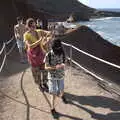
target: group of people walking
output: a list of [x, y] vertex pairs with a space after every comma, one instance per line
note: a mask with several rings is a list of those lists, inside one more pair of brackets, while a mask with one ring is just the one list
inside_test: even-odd
[[[26, 56], [25, 58], [26, 54], [28, 59], [27, 59], [29, 64], [30, 64], [33, 77], [35, 82], [39, 87], [41, 92], [47, 91], [46, 92], [50, 93], [51, 97], [51, 113], [55, 119], [59, 116], [55, 109], [55, 103], [56, 97], [61, 97], [64, 103], [67, 103], [67, 101], [64, 95], [64, 87], [65, 67], [65, 54], [62, 46], [61, 41], [53, 32], [44, 30], [41, 29], [41, 26], [37, 26], [38, 22], [39, 24], [40, 20], [37, 20], [37, 24], [33, 18], [30, 18], [26, 20], [26, 24], [24, 26], [23, 21], [23, 19], [19, 17], [17, 19], [18, 24], [14, 27], [15, 35], [15, 37], [17, 41], [17, 45], [19, 50], [20, 56], [20, 62], [25, 63], [26, 63]], [[23, 51], [27, 50], [26, 51], [26, 52]]]

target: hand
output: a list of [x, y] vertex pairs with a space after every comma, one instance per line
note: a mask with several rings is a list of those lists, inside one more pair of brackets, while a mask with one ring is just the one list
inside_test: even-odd
[[56, 69], [62, 69], [63, 68], [64, 70], [65, 65], [63, 64], [58, 64], [57, 66], [56, 64]]
[[61, 65], [62, 68], [65, 68], [65, 64], [63, 62]]

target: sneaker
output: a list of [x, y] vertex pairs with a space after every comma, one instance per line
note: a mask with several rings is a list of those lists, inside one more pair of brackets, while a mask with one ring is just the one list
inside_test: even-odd
[[59, 117], [59, 115], [54, 108], [53, 110], [52, 108], [51, 113], [54, 119], [58, 119]]
[[61, 97], [63, 102], [66, 104], [68, 104], [68, 100], [64, 97], [66, 96], [63, 96]]

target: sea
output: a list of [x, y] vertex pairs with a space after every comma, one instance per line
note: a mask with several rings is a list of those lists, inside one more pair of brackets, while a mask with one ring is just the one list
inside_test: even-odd
[[[99, 34], [106, 40], [115, 45], [120, 47], [120, 17], [107, 17], [103, 18], [95, 19], [90, 19], [90, 21], [86, 22], [79, 22], [76, 24], [85, 25], [89, 27], [93, 30]], [[113, 11], [120, 12], [120, 9], [102, 9], [100, 10]], [[70, 26], [74, 28], [75, 26], [75, 24], [73, 24]]]

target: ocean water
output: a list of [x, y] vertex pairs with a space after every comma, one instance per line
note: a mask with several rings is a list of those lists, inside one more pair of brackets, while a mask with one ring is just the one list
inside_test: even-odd
[[97, 10], [105, 11], [118, 12], [120, 12], [120, 9], [118, 8], [100, 8]]
[[107, 18], [93, 19], [92, 19], [88, 22], [79, 22], [80, 26], [82, 23], [82, 25], [86, 25], [99, 34], [105, 39], [115, 45], [120, 46], [120, 17], [105, 17]]

